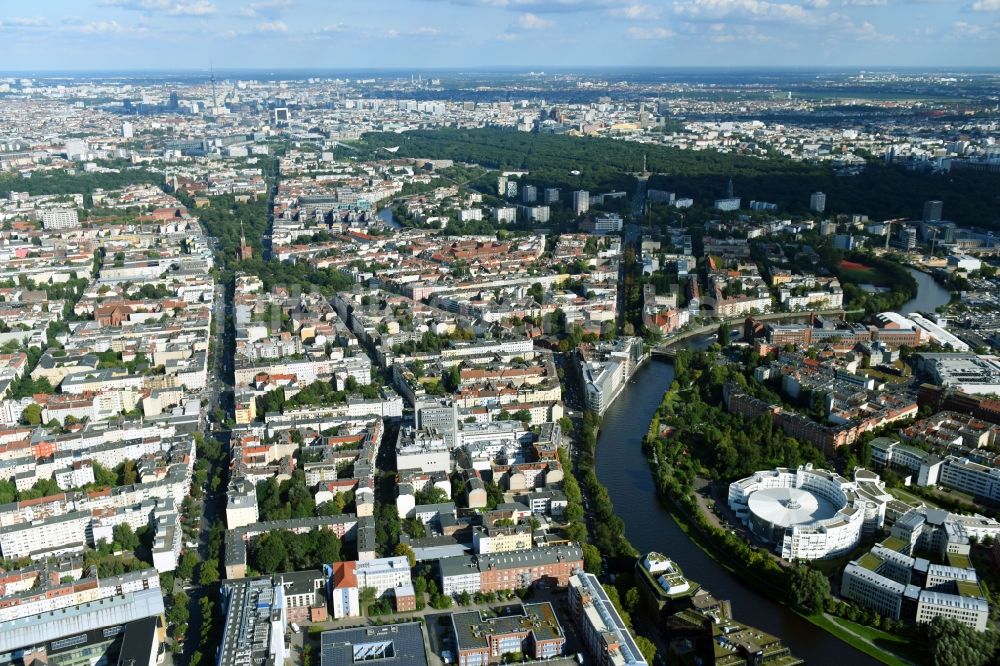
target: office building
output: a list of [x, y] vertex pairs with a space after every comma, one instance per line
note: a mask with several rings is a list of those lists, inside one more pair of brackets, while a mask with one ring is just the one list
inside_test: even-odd
[[320, 637], [320, 666], [351, 666], [371, 662], [380, 666], [427, 666], [428, 662], [425, 647], [422, 622], [412, 622], [385, 626], [370, 626], [349, 628], [323, 632]]
[[773, 545], [774, 551], [788, 561], [829, 558], [848, 552], [858, 544], [868, 521], [870, 530], [876, 528], [884, 513], [884, 507], [878, 507], [878, 499], [860, 491], [858, 484], [830, 471], [813, 468], [811, 464], [794, 469], [782, 468], [758, 472], [751, 476], [731, 483], [729, 489], [729, 506], [758, 538]]
[[[162, 591], [158, 588], [149, 588], [46, 612], [0, 623], [0, 663], [9, 664], [25, 663], [25, 656], [34, 656], [33, 664], [87, 664], [118, 663], [126, 637], [130, 631], [145, 636], [146, 650], [138, 650], [134, 639], [127, 654], [154, 652], [159, 645], [149, 645], [149, 641], [156, 641], [156, 632], [150, 633], [148, 620], [153, 620], [152, 629], [156, 630], [156, 619], [165, 612]], [[138, 659], [135, 666], [147, 666], [150, 662]]]
[[[918, 368], [932, 378], [935, 384], [971, 395], [1000, 395], [1000, 358], [993, 356], [983, 356], [967, 353], [919, 353]], [[948, 338], [934, 340], [946, 346], [953, 341]], [[967, 344], [958, 340], [958, 346]], [[924, 323], [914, 319], [915, 323]]]
[[497, 614], [484, 617], [480, 611], [471, 611], [451, 614], [452, 628], [456, 643], [457, 660], [458, 666], [482, 666], [487, 664], [504, 662], [506, 655], [520, 654], [534, 660], [546, 660], [562, 655], [566, 641], [565, 634], [550, 603], [545, 602], [534, 604], [516, 604], [499, 609]]
[[905, 250], [913, 250], [917, 245], [918, 236], [917, 229], [913, 227], [900, 227], [898, 238], [900, 247]]
[[[926, 559], [905, 554], [915, 544], [897, 535], [895, 534], [846, 566], [842, 576], [841, 596], [891, 619], [903, 618], [920, 623], [927, 623], [940, 616], [955, 620], [980, 631], [985, 630], [989, 614], [988, 601], [968, 556], [968, 543], [949, 537], [946, 556], [949, 564], [932, 564]], [[915, 509], [913, 515], [907, 514], [899, 521], [909, 525], [918, 524], [913, 519], [919, 512]], [[926, 545], [927, 539], [919, 539], [919, 544]]]
[[575, 215], [582, 215], [588, 212], [590, 207], [590, 199], [589, 192], [584, 190], [573, 191], [573, 210]]
[[623, 218], [619, 215], [614, 213], [610, 213], [594, 217], [587, 218], [580, 223], [579, 227], [581, 231], [602, 235], [610, 233], [617, 233], [621, 231], [623, 227]]
[[848, 251], [856, 250], [857, 245], [857, 240], [853, 235], [847, 234], [835, 234], [833, 240], [833, 246], [837, 249]]
[[957, 621], [981, 632], [986, 630], [989, 617], [989, 606], [984, 594], [980, 591], [970, 596], [925, 589], [920, 591], [917, 604], [915, 621], [919, 624], [928, 623], [938, 616]]
[[883, 560], [869, 553], [858, 560], [848, 563], [843, 573], [840, 593], [843, 598], [853, 601], [865, 608], [873, 610], [883, 616], [897, 620], [901, 617], [904, 594], [908, 585], [909, 575], [905, 584], [884, 575], [880, 570]]
[[929, 200], [924, 203], [922, 222], [939, 222], [942, 220], [943, 206], [943, 202], [940, 200]]
[[741, 198], [737, 197], [728, 197], [726, 198], [716, 199], [714, 202], [713, 207], [717, 210], [724, 212], [729, 212], [739, 210], [741, 203]]
[[376, 598], [380, 598], [387, 593], [401, 588], [405, 589], [411, 587], [411, 572], [408, 559], [404, 556], [395, 556], [356, 562], [354, 573], [359, 589], [371, 588], [375, 590]]
[[65, 149], [66, 158], [73, 161], [84, 161], [89, 155], [89, 146], [86, 140], [82, 139], [71, 139], [66, 142]]
[[288, 623], [283, 588], [280, 583], [268, 577], [227, 582], [222, 585], [222, 604], [225, 614], [223, 632], [217, 655], [217, 666], [241, 666], [247, 664], [282, 664], [289, 655], [285, 640], [285, 633]]
[[596, 576], [588, 573], [579, 573], [571, 577], [569, 584], [569, 603], [571, 616], [580, 629], [581, 637], [589, 654], [599, 666], [646, 666], [646, 662], [627, 627]]
[[810, 211], [822, 214], [825, 210], [826, 200], [826, 195], [822, 192], [815, 192], [810, 195], [810, 203], [809, 205]]

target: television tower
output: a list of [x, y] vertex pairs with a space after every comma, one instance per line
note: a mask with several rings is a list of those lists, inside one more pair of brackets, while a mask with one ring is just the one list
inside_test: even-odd
[[217, 96], [216, 91], [216, 83], [214, 75], [214, 66], [210, 64], [210, 80], [212, 91], [212, 105], [213, 109], [218, 106]]

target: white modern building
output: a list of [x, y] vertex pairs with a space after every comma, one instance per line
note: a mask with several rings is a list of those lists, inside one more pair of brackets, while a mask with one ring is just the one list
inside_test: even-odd
[[395, 556], [356, 562], [354, 572], [358, 589], [373, 588], [378, 599], [391, 590], [411, 586], [411, 572], [408, 559], [404, 556]]
[[814, 469], [809, 464], [796, 469], [782, 468], [758, 472], [749, 477], [733, 482], [729, 489], [729, 506], [756, 536], [774, 545], [775, 552], [789, 560], [807, 560], [834, 557], [849, 551], [857, 545], [866, 529], [873, 529], [884, 521], [884, 502], [877, 493], [861, 492], [857, 483], [830, 471]]
[[713, 207], [717, 210], [725, 212], [739, 210], [741, 203], [741, 199], [738, 197], [728, 197], [730, 198], [715, 199]]
[[68, 208], [53, 208], [40, 211], [37, 215], [45, 230], [60, 230], [78, 228], [80, 224], [77, 210]]

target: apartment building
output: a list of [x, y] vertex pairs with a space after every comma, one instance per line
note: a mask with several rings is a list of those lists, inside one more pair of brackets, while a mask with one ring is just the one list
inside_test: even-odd
[[455, 595], [465, 591], [472, 593], [479, 592], [487, 593], [503, 590], [512, 590], [529, 587], [540, 580], [550, 580], [561, 588], [566, 586], [571, 575], [583, 569], [582, 551], [578, 546], [566, 546], [533, 548], [528, 550], [497, 554], [449, 557], [438, 560], [438, 570], [441, 590], [445, 594]]

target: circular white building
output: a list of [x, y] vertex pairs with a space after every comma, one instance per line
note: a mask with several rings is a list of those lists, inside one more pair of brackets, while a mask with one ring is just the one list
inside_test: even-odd
[[729, 506], [758, 538], [774, 545], [776, 552], [788, 560], [803, 560], [833, 557], [849, 551], [857, 545], [865, 528], [868, 505], [872, 500], [868, 493], [859, 493], [857, 484], [833, 472], [813, 469], [810, 464], [796, 469], [782, 468], [757, 472], [751, 476], [732, 483], [729, 489]]

